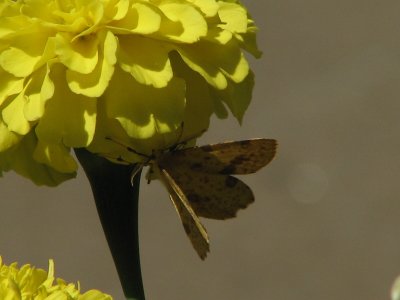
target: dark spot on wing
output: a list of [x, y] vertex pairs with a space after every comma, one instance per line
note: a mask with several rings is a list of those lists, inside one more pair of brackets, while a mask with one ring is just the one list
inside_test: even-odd
[[191, 232], [190, 226], [186, 223], [183, 223], [183, 225], [184, 229], [187, 234], [190, 234]]
[[232, 174], [234, 173], [236, 168], [235, 165], [231, 164], [229, 165], [228, 165], [223, 169], [219, 172], [222, 174]]
[[195, 171], [199, 170], [204, 166], [200, 163], [193, 163], [190, 167], [191, 170]]
[[231, 188], [235, 187], [238, 181], [236, 178], [232, 177], [227, 177], [225, 181], [225, 185], [230, 188]]
[[201, 198], [196, 194], [188, 194], [187, 197], [189, 201], [193, 203], [197, 203], [201, 201]]
[[237, 156], [233, 159], [231, 160], [231, 164], [238, 165], [242, 164], [244, 162], [249, 160], [249, 158], [245, 155], [239, 155]]
[[204, 176], [202, 177], [201, 177], [199, 181], [202, 183], [207, 184], [211, 181], [210, 180], [209, 177], [205, 176]]
[[242, 140], [244, 141], [240, 141], [240, 145], [244, 148], [246, 148], [251, 144], [251, 140]]
[[201, 147], [203, 150], [209, 152], [213, 150], [212, 146], [210, 145], [205, 145]]

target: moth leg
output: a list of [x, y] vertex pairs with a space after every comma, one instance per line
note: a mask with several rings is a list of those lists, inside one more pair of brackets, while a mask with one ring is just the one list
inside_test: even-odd
[[130, 178], [131, 186], [135, 185], [134, 184], [134, 181], [135, 177], [142, 169], [145, 165], [145, 163], [138, 163], [136, 164], [135, 164], [133, 169], [132, 170]]

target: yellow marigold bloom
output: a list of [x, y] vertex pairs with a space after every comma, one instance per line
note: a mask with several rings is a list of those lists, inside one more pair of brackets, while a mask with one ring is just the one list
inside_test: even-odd
[[73, 284], [68, 284], [61, 279], [55, 279], [54, 274], [54, 263], [51, 259], [49, 262], [49, 270], [48, 272], [42, 269], [37, 269], [27, 264], [18, 269], [16, 262], [8, 266], [3, 264], [0, 256], [0, 299], [13, 300], [97, 300], [112, 300], [112, 297], [97, 290], [90, 290], [83, 294], [80, 293], [79, 286], [77, 287]]
[[244, 7], [237, 0], [0, 0], [0, 172], [12, 169], [40, 184], [54, 185], [73, 176], [78, 167], [70, 152], [71, 148], [87, 147], [92, 152], [107, 154], [112, 157], [121, 156], [122, 149], [104, 138], [108, 136], [136, 145], [143, 152], [165, 147], [176, 139], [184, 123], [184, 137], [208, 128], [210, 116], [214, 113], [224, 119], [228, 114], [226, 106], [240, 122], [250, 101], [253, 82], [253, 77], [243, 53], [243, 49], [258, 57], [260, 53], [257, 48], [255, 36], [256, 28]]

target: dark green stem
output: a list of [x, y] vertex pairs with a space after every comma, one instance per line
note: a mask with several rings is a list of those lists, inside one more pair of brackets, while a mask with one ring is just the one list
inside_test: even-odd
[[140, 171], [135, 177], [132, 186], [131, 181], [131, 176], [132, 166], [120, 165], [112, 163], [107, 160], [89, 152], [82, 148], [74, 149], [78, 159], [83, 167], [91, 185], [97, 208], [104, 232], [116, 266], [124, 293], [127, 299], [132, 300], [145, 300], [140, 266], [138, 224], [138, 207], [140, 176]]

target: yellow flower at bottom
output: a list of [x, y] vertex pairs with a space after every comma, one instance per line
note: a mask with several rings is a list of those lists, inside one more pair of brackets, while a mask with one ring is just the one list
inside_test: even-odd
[[77, 288], [74, 284], [69, 284], [62, 280], [54, 278], [54, 264], [53, 260], [49, 260], [49, 270], [48, 272], [42, 269], [37, 269], [27, 264], [19, 268], [15, 262], [8, 266], [3, 264], [1, 256], [0, 258], [0, 299], [5, 300], [112, 300], [112, 297], [97, 290], [90, 290], [83, 294], [80, 293], [79, 288], [79, 283]]

